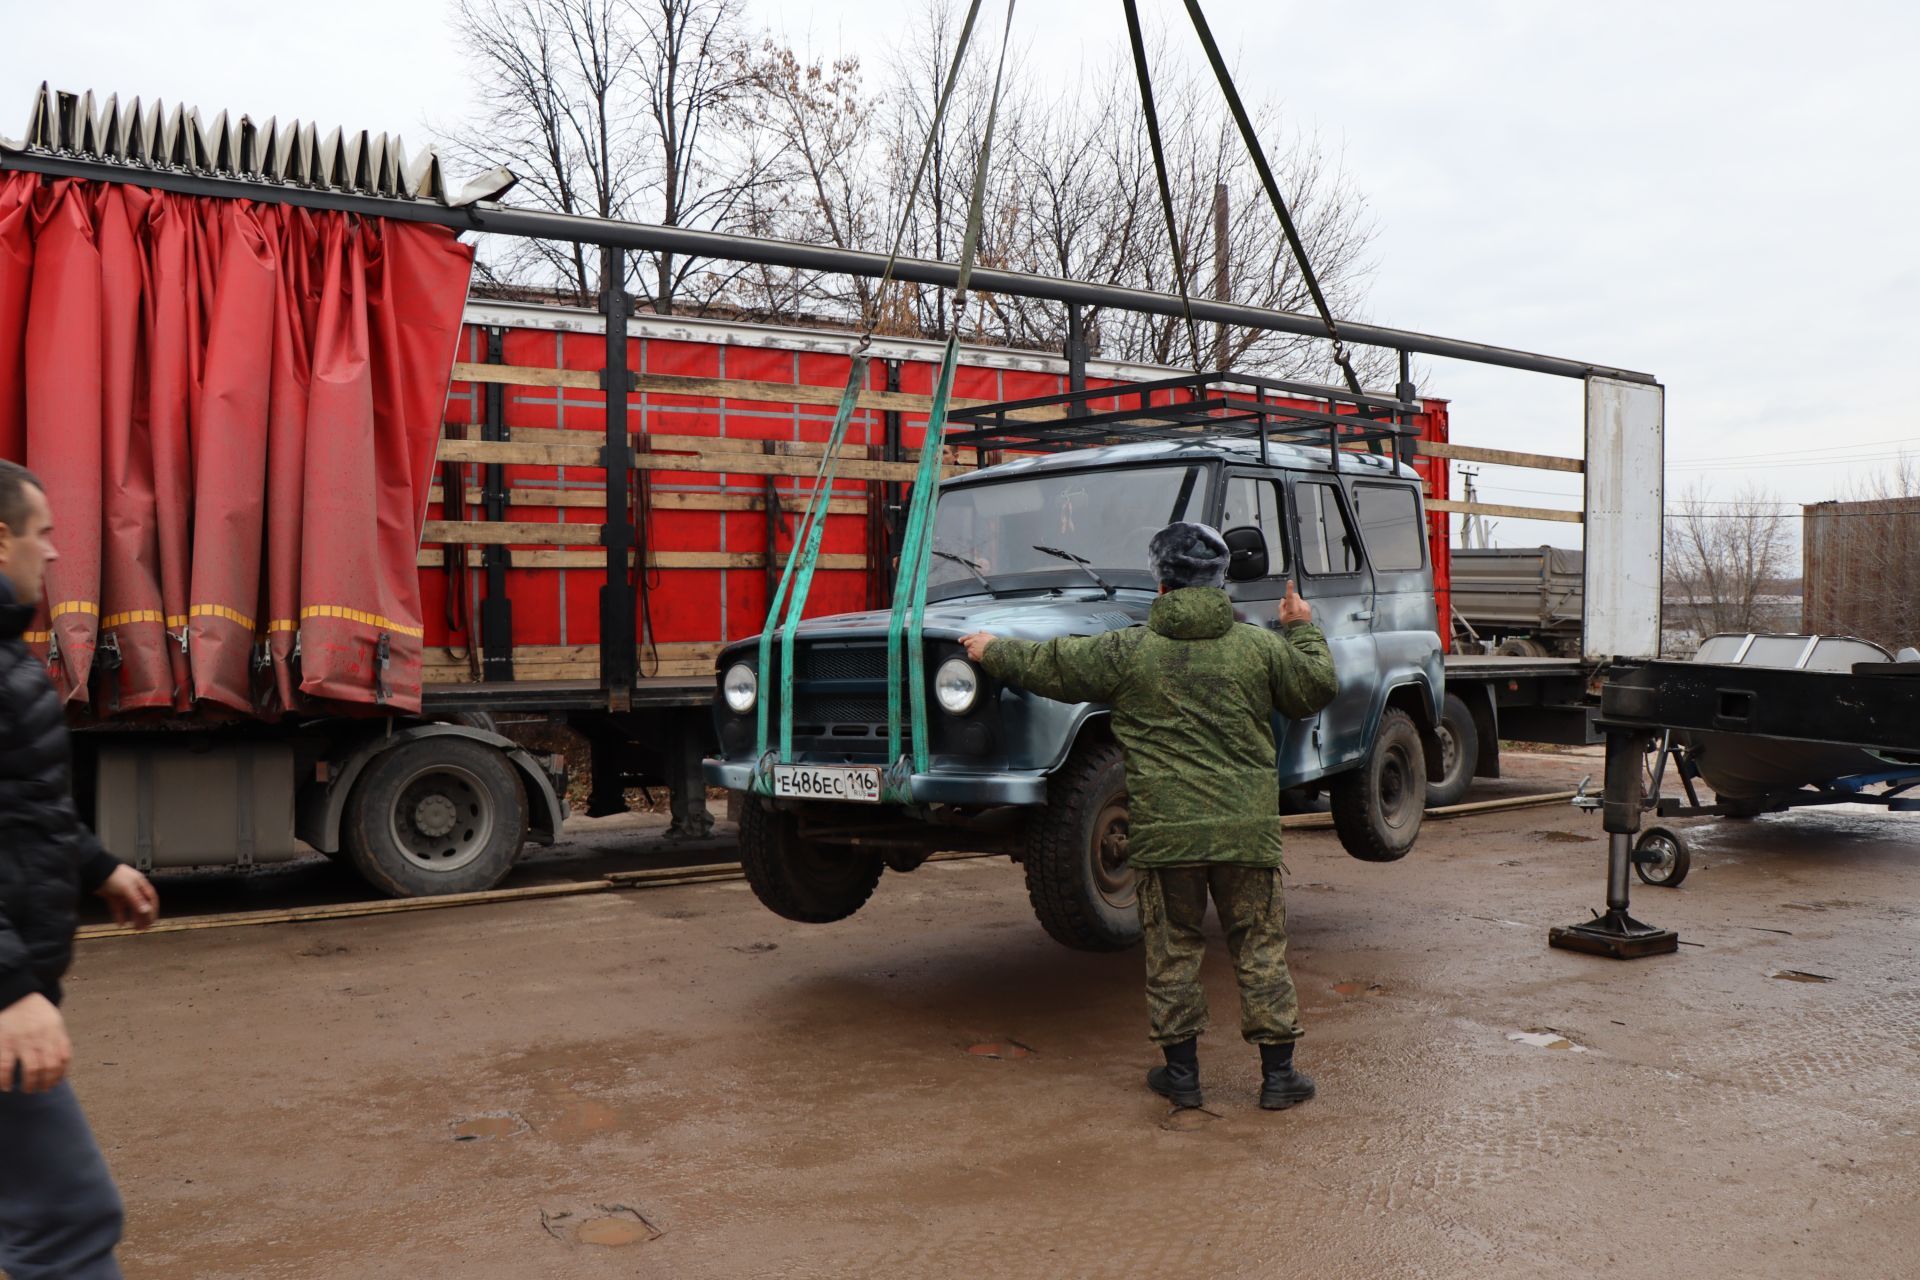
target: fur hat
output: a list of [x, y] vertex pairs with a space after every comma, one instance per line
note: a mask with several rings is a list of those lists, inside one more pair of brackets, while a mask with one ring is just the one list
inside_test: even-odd
[[1224, 587], [1230, 559], [1229, 548], [1220, 533], [1207, 525], [1191, 522], [1178, 522], [1166, 526], [1152, 537], [1148, 547], [1151, 568], [1160, 584], [1171, 589], [1194, 587]]

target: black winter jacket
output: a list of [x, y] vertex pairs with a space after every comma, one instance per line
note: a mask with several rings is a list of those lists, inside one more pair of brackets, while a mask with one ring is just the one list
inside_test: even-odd
[[18, 603], [10, 583], [0, 574], [0, 1009], [36, 991], [58, 1004], [61, 979], [70, 962], [80, 892], [98, 890], [118, 864], [80, 820], [71, 797], [69, 737], [61, 701], [43, 666], [28, 650], [22, 638], [34, 615], [34, 607]]

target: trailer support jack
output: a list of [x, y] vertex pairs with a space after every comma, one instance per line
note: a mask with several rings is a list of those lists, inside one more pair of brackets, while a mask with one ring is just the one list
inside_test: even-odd
[[1644, 731], [1603, 726], [1606, 730], [1606, 782], [1602, 805], [1609, 846], [1606, 911], [1589, 920], [1550, 929], [1549, 946], [1619, 959], [1627, 959], [1677, 952], [1679, 940], [1676, 932], [1637, 921], [1628, 911], [1634, 836], [1639, 829], [1642, 806], [1642, 767], [1645, 749]]

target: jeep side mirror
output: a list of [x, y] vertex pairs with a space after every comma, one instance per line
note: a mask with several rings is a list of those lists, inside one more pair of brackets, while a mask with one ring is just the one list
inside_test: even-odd
[[1268, 576], [1269, 566], [1265, 536], [1261, 530], [1252, 526], [1240, 526], [1225, 532], [1223, 538], [1229, 548], [1230, 558], [1227, 575], [1230, 582], [1254, 581]]

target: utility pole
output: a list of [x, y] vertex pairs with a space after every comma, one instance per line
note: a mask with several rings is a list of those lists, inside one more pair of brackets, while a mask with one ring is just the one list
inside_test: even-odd
[[[1225, 183], [1216, 183], [1213, 196], [1214, 268], [1213, 296], [1216, 301], [1225, 302], [1229, 300], [1230, 278], [1228, 189]], [[1228, 368], [1230, 347], [1228, 324], [1217, 321], [1215, 337], [1215, 367], [1223, 371]]]

